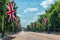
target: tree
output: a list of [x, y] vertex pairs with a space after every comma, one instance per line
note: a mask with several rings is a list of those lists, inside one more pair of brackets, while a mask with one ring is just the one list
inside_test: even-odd
[[[6, 6], [9, 1], [10, 3], [10, 0], [0, 0], [0, 33], [2, 30], [2, 17], [4, 14], [4, 30], [7, 31], [11, 30], [12, 32], [12, 27], [14, 26], [16, 22], [15, 21], [8, 23], [8, 20], [9, 16], [5, 13], [8, 11]], [[17, 11], [14, 15], [18, 17], [15, 18], [19, 18], [19, 24], [21, 28], [20, 18], [16, 15]], [[17, 8], [16, 3], [14, 3], [14, 7], [15, 5], [14, 9], [17, 10], [18, 6]], [[17, 26], [17, 31], [19, 29], [20, 30]]]
[[[39, 21], [40, 24], [38, 28], [36, 30], [36, 25], [33, 25], [35, 26], [33, 28], [35, 31], [39, 29], [39, 31], [47, 31], [48, 29], [49, 27], [50, 32], [51, 31], [56, 30], [56, 31], [60, 31], [60, 0], [57, 1], [53, 4], [51, 4], [50, 8], [46, 10], [45, 9], [45, 14], [41, 15], [40, 16], [37, 21]], [[48, 18], [48, 28], [46, 26], [44, 26], [44, 21], [43, 21], [46, 16]], [[34, 24], [35, 24], [37, 23], [34, 22]]]

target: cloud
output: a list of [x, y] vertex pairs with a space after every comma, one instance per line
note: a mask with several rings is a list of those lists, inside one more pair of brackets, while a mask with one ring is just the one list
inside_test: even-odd
[[27, 27], [28, 24], [29, 26], [31, 22], [35, 22], [37, 19], [37, 17], [33, 17], [32, 19], [21, 19], [21, 23], [22, 27]]
[[39, 16], [45, 14], [45, 11], [41, 11], [41, 12], [35, 14], [35, 15], [32, 20], [32, 22], [37, 21], [39, 17]]
[[34, 22], [38, 20], [38, 17], [36, 16], [34, 16], [32, 22]]
[[25, 19], [21, 19], [21, 23], [22, 27], [26, 27], [26, 24], [27, 20]]
[[31, 19], [22, 19], [22, 23], [23, 27], [25, 26], [26, 27], [28, 25], [32, 22], [34, 22], [38, 20], [39, 16], [38, 15], [46, 14], [45, 13], [45, 11], [41, 11], [41, 12], [35, 14], [35, 16]]
[[45, 11], [40, 11], [42, 12], [36, 13], [36, 16], [39, 16], [45, 14]]
[[28, 19], [21, 19], [21, 23], [22, 27], [25, 27], [31, 23], [32, 21]]
[[28, 7], [30, 8], [26, 8], [24, 11], [25, 13], [28, 12], [38, 11], [38, 10], [37, 6], [36, 8], [34, 8]]
[[47, 8], [49, 5], [54, 4], [54, 1], [52, 0], [45, 0], [41, 3], [40, 4], [43, 8]]
[[16, 14], [20, 19], [25, 18], [24, 15], [20, 14]]
[[17, 14], [16, 15], [20, 17], [23, 15]]
[[27, 20], [25, 19], [21, 19], [21, 23], [24, 23], [22, 24], [26, 23]]
[[[21, 14], [18, 14], [16, 15], [20, 17], [22, 27], [26, 27], [28, 25], [32, 22], [34, 22], [38, 20], [40, 14], [41, 15], [45, 13], [45, 11], [42, 11], [37, 13], [33, 16], [32, 14], [33, 17], [29, 19], [28, 19], [25, 17], [26, 15], [25, 16]], [[28, 17], [29, 17], [29, 16], [28, 15]], [[24, 17], [24, 18], [23, 19], [23, 17]]]

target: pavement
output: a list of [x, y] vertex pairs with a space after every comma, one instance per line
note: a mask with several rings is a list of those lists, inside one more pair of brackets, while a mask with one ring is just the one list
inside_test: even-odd
[[30, 32], [25, 32], [23, 31], [19, 33], [14, 35], [11, 35], [2, 39], [3, 40], [60, 40], [60, 35], [49, 34], [43, 33]]

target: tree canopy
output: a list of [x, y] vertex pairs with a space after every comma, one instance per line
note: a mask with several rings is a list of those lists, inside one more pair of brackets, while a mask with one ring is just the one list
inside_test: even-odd
[[[57, 30], [60, 30], [60, 0], [56, 1], [54, 4], [51, 4], [50, 8], [46, 10], [45, 10], [45, 14], [42, 15], [40, 15], [40, 18], [39, 17], [37, 21], [39, 21], [40, 25], [38, 26], [38, 31], [45, 31], [49, 29], [44, 25], [44, 21], [43, 21], [46, 16], [48, 18], [48, 23], [47, 23], [50, 31], [52, 30], [53, 31], [55, 29], [57, 31]], [[34, 26], [34, 27], [32, 26], [33, 27], [33, 29], [37, 30], [36, 26]], [[34, 23], [33, 24], [34, 24]], [[32, 25], [32, 24], [31, 24]], [[27, 27], [28, 27], [28, 26]]]

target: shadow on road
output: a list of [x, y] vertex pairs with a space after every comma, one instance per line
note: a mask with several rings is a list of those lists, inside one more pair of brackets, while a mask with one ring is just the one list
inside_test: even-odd
[[17, 37], [8, 36], [2, 39], [3, 40], [11, 40]]

